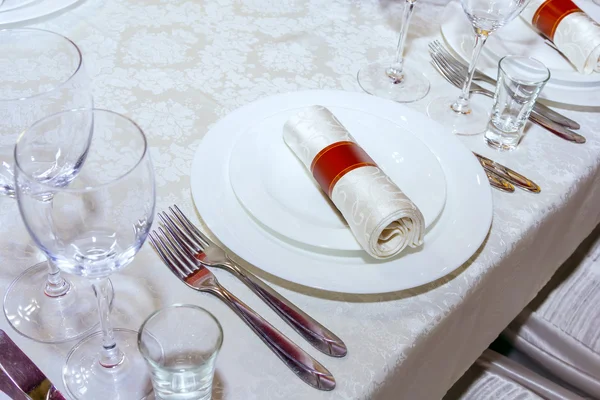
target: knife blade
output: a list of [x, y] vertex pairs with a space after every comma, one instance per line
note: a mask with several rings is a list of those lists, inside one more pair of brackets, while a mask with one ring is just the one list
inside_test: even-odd
[[485, 170], [493, 172], [521, 189], [535, 193], [539, 193], [541, 190], [540, 186], [531, 180], [511, 169], [505, 166], [483, 156], [477, 153], [473, 152], [480, 163]]
[[67, 400], [48, 379], [43, 373], [31, 360], [8, 336], [4, 331], [0, 329], [0, 389], [14, 399], [41, 400]]

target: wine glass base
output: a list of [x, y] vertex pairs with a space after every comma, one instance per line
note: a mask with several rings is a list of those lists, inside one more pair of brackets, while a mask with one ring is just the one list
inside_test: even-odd
[[[58, 297], [49, 297], [44, 291], [47, 280], [48, 270], [48, 262], [41, 262], [26, 270], [13, 281], [8, 288], [4, 298], [3, 310], [7, 320], [14, 330], [20, 334], [35, 341], [45, 343], [60, 343], [80, 338], [91, 332], [98, 323], [97, 301], [94, 292], [86, 278], [68, 275], [64, 277], [72, 284], [69, 290], [65, 295]], [[112, 284], [111, 286], [111, 300], [112, 298]]]
[[153, 391], [149, 371], [145, 361], [139, 351], [137, 345], [137, 331], [125, 329], [114, 329], [114, 336], [118, 347], [124, 353], [125, 357], [122, 363], [112, 368], [101, 367], [99, 360], [102, 347], [102, 332], [97, 332], [83, 339], [70, 351], [63, 369], [63, 381], [69, 395], [75, 399], [98, 400], [136, 400], [145, 398]]
[[360, 69], [357, 75], [357, 79], [359, 84], [364, 91], [372, 95], [403, 103], [416, 101], [421, 99], [426, 96], [430, 88], [430, 84], [428, 80], [422, 73], [406, 64], [403, 69], [404, 77], [400, 82], [396, 81], [388, 76], [387, 71], [390, 66], [390, 62], [380, 62], [372, 63]]
[[474, 135], [484, 133], [490, 118], [490, 109], [476, 102], [470, 102], [471, 111], [467, 114], [456, 113], [451, 106], [456, 101], [456, 97], [442, 97], [433, 100], [428, 106], [427, 111], [428, 115], [434, 120], [451, 129], [453, 134], [462, 135]]

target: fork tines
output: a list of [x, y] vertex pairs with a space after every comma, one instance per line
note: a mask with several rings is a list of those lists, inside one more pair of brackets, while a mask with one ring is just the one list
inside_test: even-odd
[[203, 249], [195, 239], [189, 236], [189, 232], [184, 231], [185, 228], [183, 228], [172, 219], [166, 212], [158, 213], [158, 214], [163, 226], [177, 243], [177, 245], [181, 247], [188, 257], [194, 258], [197, 253]]
[[150, 244], [162, 260], [176, 276], [182, 279], [188, 276], [197, 270], [198, 268], [178, 245], [174, 238], [161, 227], [157, 230], [153, 230], [149, 235]]

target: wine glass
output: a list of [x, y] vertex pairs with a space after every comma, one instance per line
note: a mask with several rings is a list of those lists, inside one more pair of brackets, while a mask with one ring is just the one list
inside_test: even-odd
[[428, 116], [446, 126], [452, 126], [454, 134], [471, 135], [484, 132], [488, 123], [490, 110], [479, 103], [470, 101], [470, 88], [476, 65], [482, 49], [490, 34], [494, 32], [518, 16], [530, 0], [461, 0], [462, 7], [472, 25], [475, 32], [475, 42], [470, 63], [463, 87], [458, 99], [451, 97], [443, 97], [435, 99], [428, 105]]
[[[112, 329], [109, 316], [109, 276], [129, 264], [145, 241], [153, 220], [155, 201], [154, 174], [144, 133], [132, 120], [113, 112], [95, 109], [78, 109], [58, 113], [38, 121], [20, 136], [14, 149], [16, 189], [19, 208], [27, 229], [40, 249], [63, 271], [84, 277], [90, 282], [96, 292], [101, 331], [86, 337], [70, 351], [63, 369], [63, 381], [70, 396], [77, 399], [139, 399], [151, 392], [152, 388], [146, 363], [137, 349], [137, 332], [125, 329]], [[90, 142], [87, 148], [73, 147], [68, 139], [76, 133], [89, 136]], [[60, 170], [70, 170], [73, 162], [80, 162], [78, 173], [65, 183]]]
[[406, 37], [408, 32], [409, 23], [412, 16], [416, 0], [405, 0], [404, 9], [400, 29], [400, 34], [395, 59], [391, 63], [388, 61], [380, 61], [372, 63], [360, 69], [357, 75], [357, 79], [359, 84], [364, 91], [370, 94], [392, 100], [398, 102], [414, 102], [424, 97], [428, 93], [430, 86], [428, 79], [420, 72], [417, 69], [406, 66], [403, 55]]
[[[59, 34], [39, 29], [23, 28], [0, 30], [0, 195], [14, 197], [13, 150], [18, 134], [39, 119], [62, 110], [92, 106], [92, 97], [80, 50], [71, 40]], [[13, 328], [22, 335], [40, 342], [55, 343], [71, 340], [85, 335], [98, 323], [94, 295], [83, 278], [73, 277], [66, 281], [52, 261], [37, 264], [25, 271], [11, 283], [6, 292], [3, 305], [5, 316]], [[73, 132], [73, 146], [85, 145], [89, 138], [89, 133]], [[72, 164], [73, 171], [62, 171], [68, 175], [75, 172], [77, 165]]]

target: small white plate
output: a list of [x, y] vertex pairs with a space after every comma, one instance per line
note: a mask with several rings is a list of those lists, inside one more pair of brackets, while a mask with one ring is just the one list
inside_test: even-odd
[[[397, 103], [365, 94], [340, 91], [304, 91], [271, 96], [247, 105], [231, 113], [213, 126], [203, 139], [196, 152], [191, 171], [192, 196], [198, 211], [209, 228], [224, 245], [246, 261], [277, 277], [302, 285], [330, 291], [352, 293], [384, 293], [415, 287], [437, 280], [465, 263], [478, 249], [487, 235], [492, 221], [492, 197], [490, 185], [482, 168], [470, 151], [447, 129], [422, 114]], [[268, 117], [285, 110], [310, 106], [320, 104], [329, 108], [337, 107], [358, 109], [389, 120], [413, 132], [431, 151], [439, 161], [446, 178], [446, 203], [440, 216], [427, 235], [424, 245], [417, 249], [408, 249], [395, 258], [387, 260], [375, 260], [363, 252], [316, 251], [314, 247], [306, 248], [284, 241], [267, 231], [248, 214], [238, 201], [229, 181], [229, 159], [235, 142], [251, 126]]]
[[[507, 55], [524, 55], [536, 58], [544, 63], [551, 70], [551, 77], [541, 94], [541, 98], [559, 103], [583, 106], [600, 106], [600, 97], [597, 92], [600, 88], [600, 73], [584, 74], [579, 73], [575, 68], [554, 49], [544, 43], [544, 38], [538, 34], [521, 18], [517, 18], [491, 35], [484, 47], [478, 63], [477, 68], [485, 74], [495, 79], [497, 78], [497, 66], [500, 59]], [[458, 1], [452, 1], [445, 8], [441, 30], [444, 38], [453, 51], [467, 62], [471, 59], [474, 37], [473, 29]], [[599, 7], [588, 4], [580, 0], [575, 0], [577, 4], [593, 18], [600, 18]]]
[[[229, 171], [232, 187], [241, 204], [261, 223], [279, 234], [298, 242], [321, 248], [356, 251], [362, 250], [342, 217], [319, 187], [306, 169], [284, 142], [282, 137], [283, 125], [299, 109], [289, 109], [264, 119], [251, 126], [238, 140], [231, 154]], [[386, 174], [392, 179], [419, 208], [423, 214], [428, 228], [440, 214], [444, 206], [446, 195], [446, 185], [443, 171], [437, 159], [425, 144], [408, 130], [386, 119], [355, 108], [334, 107], [330, 109]]]

